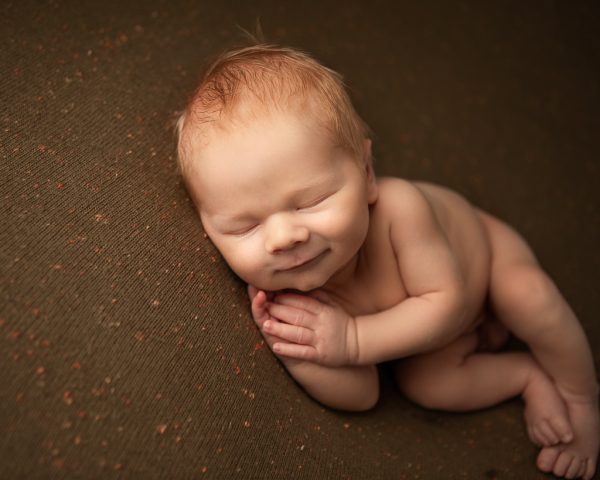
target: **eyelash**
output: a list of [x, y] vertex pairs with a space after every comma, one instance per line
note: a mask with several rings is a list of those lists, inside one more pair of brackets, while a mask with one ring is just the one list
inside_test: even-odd
[[296, 209], [300, 210], [307, 209], [315, 206], [321, 203], [325, 200], [331, 196], [331, 194], [326, 194], [328, 195], [321, 196], [305, 205]]
[[[297, 210], [303, 210], [311, 208], [316, 206], [321, 203], [328, 198], [334, 194], [326, 194], [326, 195], [319, 197], [313, 201], [301, 207], [298, 207]], [[250, 226], [236, 231], [229, 232], [229, 236], [230, 235], [241, 237], [246, 235], [250, 233], [254, 230], [260, 225], [255, 224]]]
[[248, 234], [258, 227], [258, 224], [257, 224], [238, 230], [239, 231], [230, 232], [230, 235], [237, 236], [243, 236]]

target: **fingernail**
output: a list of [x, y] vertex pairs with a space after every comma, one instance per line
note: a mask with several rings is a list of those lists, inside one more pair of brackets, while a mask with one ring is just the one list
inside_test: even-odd
[[263, 325], [264, 330], [265, 329], [269, 329], [271, 326], [271, 322], [269, 321], [265, 321]]

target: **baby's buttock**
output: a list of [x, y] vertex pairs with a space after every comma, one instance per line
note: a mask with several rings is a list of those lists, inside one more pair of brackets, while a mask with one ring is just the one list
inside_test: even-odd
[[440, 225], [443, 230], [465, 280], [465, 288], [467, 299], [468, 314], [473, 318], [473, 323], [478, 323], [485, 305], [489, 282], [491, 259], [491, 250], [485, 227], [482, 222], [477, 209], [461, 196], [455, 192], [446, 188], [431, 184], [419, 182], [415, 184], [423, 193], [429, 201]]

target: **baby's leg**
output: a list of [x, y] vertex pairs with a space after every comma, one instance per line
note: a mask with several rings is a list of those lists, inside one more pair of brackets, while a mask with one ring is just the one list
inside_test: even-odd
[[[399, 386], [406, 396], [424, 407], [452, 411], [467, 411], [488, 407], [519, 395], [523, 397], [526, 404], [526, 415], [529, 437], [539, 445], [554, 445], [560, 442], [562, 436], [569, 433], [569, 427], [565, 405], [553, 383], [529, 353], [520, 352], [486, 353], [475, 352], [478, 345], [478, 336], [475, 332], [464, 336], [442, 350], [409, 358], [399, 362], [396, 368], [396, 375]], [[557, 427], [552, 419], [559, 419]]]
[[598, 409], [598, 390], [591, 352], [583, 330], [573, 312], [549, 277], [540, 268], [533, 254], [523, 239], [511, 227], [480, 211], [480, 217], [488, 232], [493, 257], [490, 284], [490, 297], [493, 309], [500, 320], [514, 335], [527, 343], [537, 361], [554, 382], [566, 405], [574, 436], [573, 441], [567, 444], [543, 449], [538, 458], [538, 466], [545, 471], [550, 471], [560, 476], [582, 475], [586, 478], [592, 478], [598, 455], [600, 428]]

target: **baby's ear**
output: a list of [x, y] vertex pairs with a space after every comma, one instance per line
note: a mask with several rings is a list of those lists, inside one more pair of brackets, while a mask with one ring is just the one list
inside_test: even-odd
[[372, 148], [372, 143], [371, 139], [366, 138], [363, 142], [363, 146], [364, 166], [366, 175], [367, 187], [367, 192], [369, 204], [375, 203], [378, 197], [378, 187], [373, 167]]

